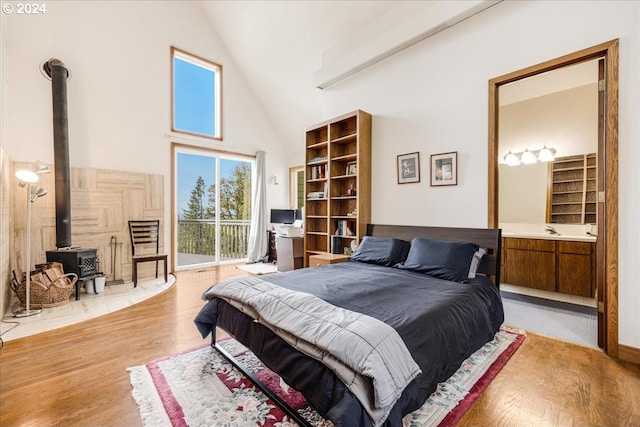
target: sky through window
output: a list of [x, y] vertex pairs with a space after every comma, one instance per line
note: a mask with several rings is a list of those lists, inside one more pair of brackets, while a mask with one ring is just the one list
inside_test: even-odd
[[221, 67], [216, 64], [205, 61], [173, 49], [173, 130], [221, 139], [221, 131], [220, 120], [221, 112], [220, 93]]

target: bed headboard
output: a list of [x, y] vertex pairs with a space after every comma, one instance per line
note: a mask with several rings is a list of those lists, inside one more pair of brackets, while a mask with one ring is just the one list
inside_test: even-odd
[[500, 282], [501, 233], [501, 229], [458, 228], [444, 227], [413, 226], [368, 224], [366, 235], [381, 237], [392, 237], [410, 242], [415, 237], [420, 237], [429, 239], [462, 242], [468, 242], [477, 244], [482, 248], [487, 248], [487, 253], [482, 259], [477, 272], [487, 275], [499, 288]]

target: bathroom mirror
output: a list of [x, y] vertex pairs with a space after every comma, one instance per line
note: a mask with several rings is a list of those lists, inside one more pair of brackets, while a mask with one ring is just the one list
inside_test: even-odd
[[598, 64], [596, 60], [554, 70], [501, 86], [499, 93], [498, 161], [499, 181], [499, 219], [501, 223], [517, 223], [542, 224], [546, 222], [548, 182], [548, 163], [537, 161], [531, 164], [520, 163], [516, 166], [505, 165], [505, 156], [510, 153], [536, 152], [546, 146], [555, 150], [558, 157], [597, 152], [598, 112]]
[[547, 200], [547, 163], [538, 162], [533, 164], [524, 164], [517, 166], [499, 165], [500, 180], [499, 185], [500, 202], [499, 209], [499, 217], [501, 222], [512, 223], [526, 223], [541, 224], [545, 223]]

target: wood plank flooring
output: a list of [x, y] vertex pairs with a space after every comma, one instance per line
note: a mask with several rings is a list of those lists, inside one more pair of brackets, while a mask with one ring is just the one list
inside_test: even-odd
[[[179, 272], [175, 285], [164, 293], [124, 310], [71, 326], [6, 343], [0, 351], [0, 426], [113, 426], [134, 427], [142, 425], [137, 407], [131, 395], [131, 386], [126, 368], [205, 343], [194, 327], [192, 320], [203, 304], [199, 296], [208, 285], [232, 276], [244, 274], [232, 265], [199, 272]], [[565, 343], [530, 333], [521, 347], [461, 421], [459, 426], [640, 426], [640, 366], [612, 359], [595, 349]]]

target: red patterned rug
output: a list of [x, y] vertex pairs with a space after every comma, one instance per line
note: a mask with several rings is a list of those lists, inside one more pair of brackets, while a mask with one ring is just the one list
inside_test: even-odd
[[[129, 368], [133, 389], [132, 394], [139, 407], [144, 427], [172, 426], [247, 426], [286, 427], [295, 425], [276, 404], [267, 397], [247, 378], [238, 371], [215, 350], [206, 346], [150, 362], [142, 366]], [[524, 332], [505, 328], [498, 332], [494, 340], [486, 344], [463, 363], [459, 370], [446, 382], [439, 384], [438, 388], [420, 409], [406, 416], [403, 421], [404, 427], [447, 427], [455, 425], [515, 352], [525, 338]], [[314, 426], [322, 427], [334, 425], [318, 415], [299, 392], [289, 387], [274, 373], [268, 369], [249, 351], [232, 338], [221, 342], [222, 346], [261, 381]]]

